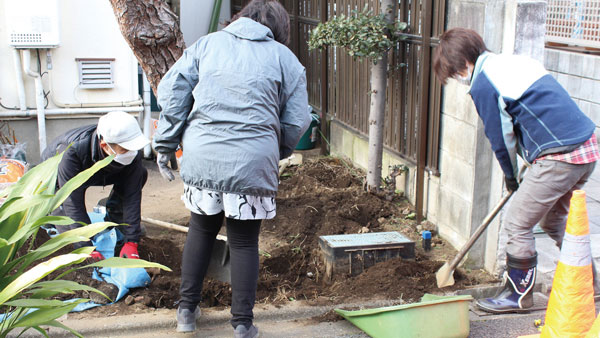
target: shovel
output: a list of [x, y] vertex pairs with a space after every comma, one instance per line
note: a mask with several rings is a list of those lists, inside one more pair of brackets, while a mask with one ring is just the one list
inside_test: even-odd
[[[230, 272], [231, 268], [230, 263], [229, 248], [226, 236], [218, 234], [214, 244], [208, 269], [207, 274], [211, 278], [225, 282], [230, 283]], [[186, 233], [188, 232], [188, 227], [162, 221], [142, 216], [141, 221], [158, 226]]]
[[461, 249], [459, 253], [455, 257], [449, 265], [447, 261], [436, 273], [437, 287], [442, 288], [448, 286], [454, 285], [455, 281], [453, 275], [455, 269], [465, 255], [470, 249], [483, 232], [514, 193], [510, 190], [498, 203], [495, 207], [486, 217], [481, 225], [476, 230], [465, 245]]

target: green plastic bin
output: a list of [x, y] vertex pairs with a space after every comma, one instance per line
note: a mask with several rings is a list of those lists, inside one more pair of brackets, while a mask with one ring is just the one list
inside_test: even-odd
[[297, 145], [295, 150], [303, 150], [314, 149], [318, 135], [319, 117], [316, 113], [311, 113], [311, 123], [308, 129], [303, 135]]
[[468, 337], [470, 329], [469, 320], [469, 303], [473, 299], [470, 295], [458, 296], [439, 296], [426, 294], [422, 297], [421, 302], [395, 306], [354, 311], [347, 311], [339, 309], [334, 310], [339, 314], [373, 338], [389, 338], [408, 337], [415, 338], [419, 337], [426, 338], [461, 338]]

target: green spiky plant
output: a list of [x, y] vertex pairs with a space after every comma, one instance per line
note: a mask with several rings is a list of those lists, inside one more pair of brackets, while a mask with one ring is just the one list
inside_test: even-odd
[[[115, 156], [110, 156], [77, 175], [55, 192], [57, 170], [63, 154], [61, 153], [47, 160], [28, 171], [20, 180], [0, 193], [0, 198], [5, 198], [5, 202], [0, 206], [0, 314], [0, 338], [4, 338], [14, 329], [23, 329], [19, 335], [32, 328], [48, 338], [48, 335], [41, 325], [57, 327], [70, 331], [75, 336], [82, 337], [79, 333], [57, 321], [57, 319], [88, 299], [80, 299], [70, 302], [51, 299], [60, 294], [72, 294], [79, 289], [98, 293], [108, 298], [99, 290], [60, 278], [75, 270], [93, 267], [113, 267], [122, 268], [145, 267], [156, 267], [169, 271], [168, 267], [159, 264], [136, 259], [112, 258], [84, 266], [72, 267], [85, 261], [95, 247], [85, 247], [74, 250], [67, 254], [55, 255], [58, 250], [76, 242], [86, 241], [116, 223], [101, 222], [83, 226], [63, 233], [52, 238], [37, 248], [33, 248], [33, 243], [40, 227], [45, 224], [67, 225], [75, 222], [67, 216], [47, 216], [63, 203], [68, 196], [99, 170], [109, 164]], [[49, 280], [42, 280], [55, 271], [57, 276]], [[17, 252], [27, 251], [19, 256]]]

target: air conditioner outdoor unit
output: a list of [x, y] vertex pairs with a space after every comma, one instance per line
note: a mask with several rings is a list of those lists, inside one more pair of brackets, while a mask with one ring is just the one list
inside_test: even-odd
[[58, 6], [58, 0], [8, 0], [4, 2], [9, 44], [16, 48], [55, 48], [60, 44]]

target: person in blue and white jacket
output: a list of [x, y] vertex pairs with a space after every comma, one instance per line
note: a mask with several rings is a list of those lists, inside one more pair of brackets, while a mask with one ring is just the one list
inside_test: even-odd
[[[505, 285], [495, 297], [477, 300], [477, 305], [483, 310], [494, 313], [516, 312], [533, 306], [533, 287], [536, 276], [537, 255], [532, 228], [539, 223], [543, 230], [561, 247], [566, 225], [570, 199], [573, 191], [582, 188], [593, 171], [596, 161], [600, 158], [596, 137], [594, 133], [596, 126], [578, 107], [567, 92], [544, 68], [537, 60], [521, 55], [496, 54], [489, 52], [479, 34], [472, 30], [461, 28], [454, 28], [443, 33], [435, 53], [433, 66], [436, 76], [445, 84], [448, 78], [454, 78], [471, 86], [469, 92], [483, 122], [486, 135], [504, 173], [506, 188], [514, 193], [513, 200], [508, 209], [504, 224], [508, 234], [507, 251], [507, 269], [505, 273]], [[531, 167], [519, 185], [518, 179], [517, 154]]]

